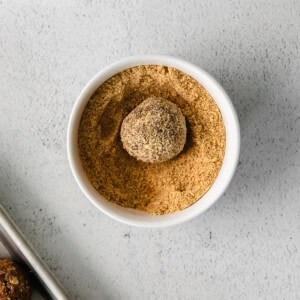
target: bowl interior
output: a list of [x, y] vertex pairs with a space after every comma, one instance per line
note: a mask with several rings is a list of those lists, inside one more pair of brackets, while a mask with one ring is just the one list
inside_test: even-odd
[[[231, 101], [226, 93], [216, 80], [207, 73], [198, 67], [192, 64], [177, 58], [166, 56], [152, 55], [150, 56], [141, 56], [129, 57], [115, 63], [106, 68], [95, 76], [85, 87], [76, 102], [70, 118], [68, 132], [68, 155], [71, 168], [74, 176], [78, 184], [88, 199], [96, 206], [106, 214], [119, 221], [132, 225], [146, 227], [159, 227], [177, 224], [190, 219], [198, 215], [203, 212], [216, 202], [224, 192], [232, 179], [238, 160], [239, 153], [240, 139], [239, 125], [236, 113]], [[202, 85], [212, 96], [220, 109], [224, 122], [226, 133], [226, 144], [224, 160], [218, 176], [211, 188], [201, 199], [189, 207], [179, 212], [158, 216], [154, 216], [138, 210], [125, 208], [113, 204], [105, 199], [97, 192], [89, 181], [81, 165], [77, 143], [78, 134], [78, 130], [83, 112], [90, 98], [101, 84], [114, 75], [128, 68], [140, 65], [152, 65], [168, 66], [176, 68], [190, 75]]]

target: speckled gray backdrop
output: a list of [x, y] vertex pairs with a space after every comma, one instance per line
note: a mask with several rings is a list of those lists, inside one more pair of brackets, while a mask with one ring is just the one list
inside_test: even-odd
[[[300, 130], [299, 69], [300, 1], [294, 1], [217, 1], [110, 1], [70, 1], [0, 0], [0, 200], [29, 239], [74, 299], [300, 299]], [[158, 53], [175, 55], [200, 65], [215, 76], [225, 87], [237, 108], [241, 123], [242, 137], [241, 157], [237, 173], [227, 192], [217, 204], [203, 215], [188, 223], [173, 228], [149, 230], [134, 228], [117, 223], [96, 210], [85, 198], [75, 183], [70, 171], [66, 155], [66, 130], [69, 114], [76, 98], [88, 80], [106, 65], [124, 56], [146, 53]]]

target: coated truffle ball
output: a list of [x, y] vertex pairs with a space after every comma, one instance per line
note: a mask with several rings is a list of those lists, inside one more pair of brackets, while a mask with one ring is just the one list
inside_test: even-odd
[[28, 279], [23, 270], [10, 259], [0, 259], [0, 299], [23, 300], [30, 300], [31, 290]]
[[172, 159], [183, 150], [186, 140], [186, 134], [187, 132], [185, 118], [180, 109], [177, 105], [167, 100], [160, 97], [150, 97], [137, 106], [123, 121], [121, 128], [121, 140], [126, 151], [132, 156], [141, 161], [151, 163], [163, 162]]

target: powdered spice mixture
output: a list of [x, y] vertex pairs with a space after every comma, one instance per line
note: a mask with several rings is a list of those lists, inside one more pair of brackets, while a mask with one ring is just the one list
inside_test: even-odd
[[[213, 99], [203, 87], [190, 76], [174, 68], [154, 65], [148, 65], [131, 68], [121, 72], [111, 78], [101, 85], [89, 101], [83, 114], [78, 134], [79, 153], [84, 170], [95, 189], [108, 200], [120, 206], [136, 209], [159, 215], [179, 211], [193, 204], [209, 190], [218, 175], [224, 156], [226, 141], [225, 129], [220, 111]], [[173, 102], [180, 108], [186, 119], [187, 127], [187, 142], [182, 152], [174, 158], [166, 162], [153, 164], [140, 161], [129, 155], [123, 147], [120, 138], [120, 129], [123, 119], [136, 107], [147, 98], [152, 96], [161, 97]]]

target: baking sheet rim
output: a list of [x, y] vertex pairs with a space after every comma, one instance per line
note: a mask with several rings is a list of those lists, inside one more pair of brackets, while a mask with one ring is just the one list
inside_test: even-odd
[[56, 299], [67, 300], [69, 298], [64, 290], [44, 262], [36, 252], [29, 242], [26, 239], [22, 233], [8, 214], [0, 204], [0, 224], [3, 228], [3, 229], [12, 240], [28, 262], [29, 264]]

